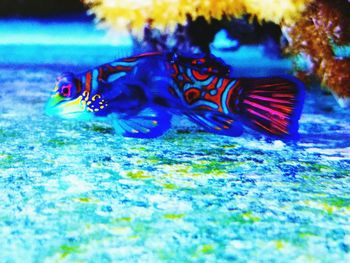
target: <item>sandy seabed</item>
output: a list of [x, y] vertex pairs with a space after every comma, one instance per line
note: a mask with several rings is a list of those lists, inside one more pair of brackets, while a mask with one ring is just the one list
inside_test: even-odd
[[58, 73], [68, 70], [79, 71], [92, 65], [99, 53], [90, 54], [89, 62], [83, 53], [74, 53], [77, 58], [81, 57], [85, 64], [78, 61], [61, 63], [9, 63], [0, 65], [0, 255], [1, 262], [113, 262], [126, 261], [155, 262], [159, 261], [174, 262], [350, 262], [350, 112], [339, 107], [331, 96], [316, 87], [309, 89], [300, 125], [301, 139], [295, 143], [269, 139], [248, 131], [240, 137], [232, 138], [206, 133], [181, 117], [175, 117], [173, 128], [162, 137], [150, 140], [125, 138], [115, 135], [111, 126], [102, 122], [79, 122], [58, 120], [44, 115], [43, 109]]

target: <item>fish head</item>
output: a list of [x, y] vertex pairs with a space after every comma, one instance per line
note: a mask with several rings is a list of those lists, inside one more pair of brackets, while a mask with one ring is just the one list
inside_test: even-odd
[[45, 107], [45, 113], [49, 116], [54, 116], [66, 119], [91, 119], [91, 113], [87, 111], [86, 102], [84, 98], [84, 93], [82, 89], [82, 83], [80, 78], [76, 77], [73, 73], [67, 72], [68, 73], [63, 73], [56, 79], [56, 83], [51, 95]]

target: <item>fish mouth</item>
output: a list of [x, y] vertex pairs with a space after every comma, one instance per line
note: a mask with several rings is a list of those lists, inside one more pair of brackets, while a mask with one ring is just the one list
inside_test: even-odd
[[72, 99], [68, 100], [65, 98], [57, 94], [53, 94], [55, 95], [51, 96], [45, 106], [45, 114], [48, 116], [59, 117], [65, 119], [74, 119], [85, 120], [93, 118], [90, 113], [86, 111], [86, 103], [81, 96], [77, 97], [76, 99]]

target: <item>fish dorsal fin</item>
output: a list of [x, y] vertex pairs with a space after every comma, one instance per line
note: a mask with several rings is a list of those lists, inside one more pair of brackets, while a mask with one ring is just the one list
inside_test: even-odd
[[141, 138], [153, 138], [161, 136], [165, 132], [170, 128], [171, 122], [171, 118], [169, 114], [159, 108], [152, 107], [148, 107], [134, 115], [130, 116], [125, 114], [120, 116], [116, 114], [114, 119], [113, 117], [113, 125], [117, 133], [126, 137]]
[[172, 58], [173, 61], [183, 66], [191, 68], [197, 70], [202, 73], [219, 75], [226, 76], [230, 74], [231, 69], [224, 61], [219, 58], [218, 58], [213, 55], [209, 55], [199, 54], [188, 56], [184, 55], [174, 54]]
[[215, 133], [217, 134], [236, 137], [236, 136], [240, 136], [243, 132], [243, 128], [240, 122], [236, 120], [231, 116], [222, 113], [207, 111], [201, 111], [197, 112], [188, 114], [188, 117], [195, 122], [204, 128], [209, 132]]

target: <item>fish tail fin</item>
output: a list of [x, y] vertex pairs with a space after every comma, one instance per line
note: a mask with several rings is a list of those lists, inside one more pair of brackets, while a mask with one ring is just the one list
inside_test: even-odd
[[298, 121], [299, 121], [303, 105], [305, 94], [304, 85], [298, 80], [290, 76], [279, 76], [281, 77], [261, 78], [243, 78], [239, 79], [240, 84], [238, 90], [239, 94], [238, 98], [235, 102], [235, 111], [242, 117], [242, 121], [245, 125], [273, 136], [289, 139], [298, 139]]

